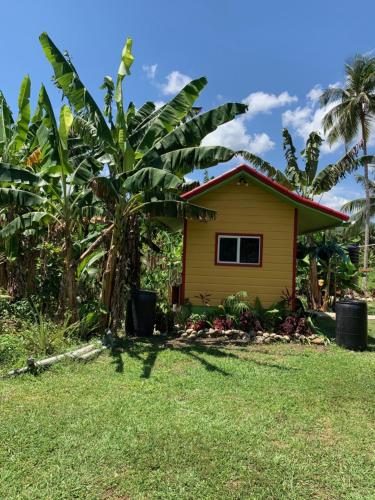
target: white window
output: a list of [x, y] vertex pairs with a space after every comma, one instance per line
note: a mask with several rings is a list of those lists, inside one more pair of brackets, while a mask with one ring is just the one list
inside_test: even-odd
[[262, 240], [262, 235], [245, 235], [223, 234], [218, 234], [216, 244], [216, 264], [244, 265], [255, 266], [261, 266]]

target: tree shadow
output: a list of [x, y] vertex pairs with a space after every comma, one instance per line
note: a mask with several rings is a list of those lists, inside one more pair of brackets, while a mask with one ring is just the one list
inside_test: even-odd
[[328, 338], [331, 340], [335, 339], [336, 335], [336, 323], [335, 319], [330, 316], [330, 315], [322, 313], [320, 313], [314, 317], [314, 321], [317, 326], [322, 333]]
[[[323, 313], [319, 313], [314, 319], [315, 322], [320, 330], [331, 340], [336, 340], [336, 320], [329, 315]], [[375, 351], [375, 339], [372, 335], [368, 334], [368, 344], [367, 351], [371, 352]]]
[[167, 339], [153, 338], [125, 338], [118, 339], [110, 352], [116, 367], [116, 372], [123, 373], [125, 364], [122, 356], [127, 354], [130, 358], [134, 358], [142, 363], [142, 372], [140, 377], [146, 379], [150, 378], [159, 353], [166, 349], [170, 349], [178, 351], [195, 361], [199, 362], [208, 372], [213, 372], [226, 377], [231, 376], [231, 374], [207, 358], [207, 356], [215, 358], [229, 358], [256, 364], [261, 366], [283, 370], [297, 370], [297, 368], [290, 367], [272, 362], [265, 362], [245, 357], [239, 356], [226, 348], [219, 346], [207, 346], [200, 344], [193, 344], [182, 345], [167, 341]]

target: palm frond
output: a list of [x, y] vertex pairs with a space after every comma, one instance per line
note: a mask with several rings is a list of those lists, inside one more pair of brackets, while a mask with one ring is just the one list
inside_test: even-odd
[[354, 147], [343, 156], [337, 163], [328, 165], [315, 177], [310, 188], [311, 192], [314, 196], [330, 190], [341, 180], [354, 171], [360, 166], [357, 157], [358, 148]]

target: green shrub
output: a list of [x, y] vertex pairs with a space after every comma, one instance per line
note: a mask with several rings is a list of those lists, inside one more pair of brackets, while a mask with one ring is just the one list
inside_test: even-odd
[[26, 348], [23, 339], [13, 334], [4, 334], [0, 336], [0, 364], [6, 365], [15, 362], [26, 355]]

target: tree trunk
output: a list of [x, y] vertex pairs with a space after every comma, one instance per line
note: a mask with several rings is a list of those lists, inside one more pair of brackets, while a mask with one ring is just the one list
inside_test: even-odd
[[115, 331], [119, 328], [125, 315], [125, 307], [127, 298], [131, 289], [140, 287], [140, 251], [139, 222], [137, 214], [133, 214], [126, 219], [119, 217], [114, 223], [110, 248], [108, 254], [106, 266], [103, 275], [102, 284], [101, 301], [106, 311], [102, 318], [102, 324], [103, 328], [111, 327]]
[[[367, 161], [364, 166], [364, 176], [365, 198], [365, 223], [364, 246], [364, 269], [367, 271], [369, 263], [369, 250], [370, 228], [370, 224], [371, 202], [370, 198], [369, 177], [369, 171]], [[365, 157], [367, 154], [367, 148], [365, 128], [365, 117], [362, 113], [361, 119], [363, 150]], [[362, 288], [366, 297], [367, 295], [367, 273], [365, 272], [365, 275], [363, 279]]]
[[116, 208], [110, 245], [106, 263], [102, 279], [102, 286], [100, 298], [101, 304], [105, 311], [102, 316], [102, 327], [105, 328], [111, 326], [111, 309], [115, 272], [120, 252], [121, 242], [122, 236], [126, 222], [122, 215], [122, 206], [120, 203]]
[[326, 294], [325, 292], [322, 308], [322, 312], [327, 312], [329, 307], [330, 292], [331, 280], [331, 264], [329, 259], [327, 267], [326, 292]]
[[79, 319], [78, 315], [77, 304], [77, 293], [76, 270], [76, 266], [73, 253], [73, 241], [72, 241], [70, 224], [66, 222], [65, 229], [65, 267], [66, 271], [65, 282], [65, 293], [67, 300], [71, 317], [70, 321], [74, 323]]
[[310, 280], [309, 284], [311, 301], [311, 305], [312, 309], [317, 310], [321, 308], [321, 292], [318, 281], [317, 262], [316, 257], [310, 257], [310, 267], [309, 274]]
[[[310, 254], [309, 271], [309, 287], [311, 304], [310, 305], [313, 310], [320, 309], [321, 305], [321, 292], [318, 281], [317, 261], [315, 256], [311, 255]], [[313, 238], [311, 235], [307, 236], [307, 240], [309, 247], [313, 247], [315, 243]]]
[[114, 331], [121, 326], [121, 322], [125, 316], [126, 303], [131, 291], [140, 287], [140, 244], [139, 219], [137, 215], [133, 214], [128, 218], [121, 242], [120, 252], [114, 280], [115, 284], [113, 289], [113, 293], [111, 307], [111, 313]]
[[12, 300], [17, 300], [23, 298], [25, 295], [25, 291], [26, 287], [24, 274], [23, 271], [24, 262], [20, 255], [16, 260], [7, 262], [7, 275], [8, 279], [7, 286], [7, 292], [10, 296]]

